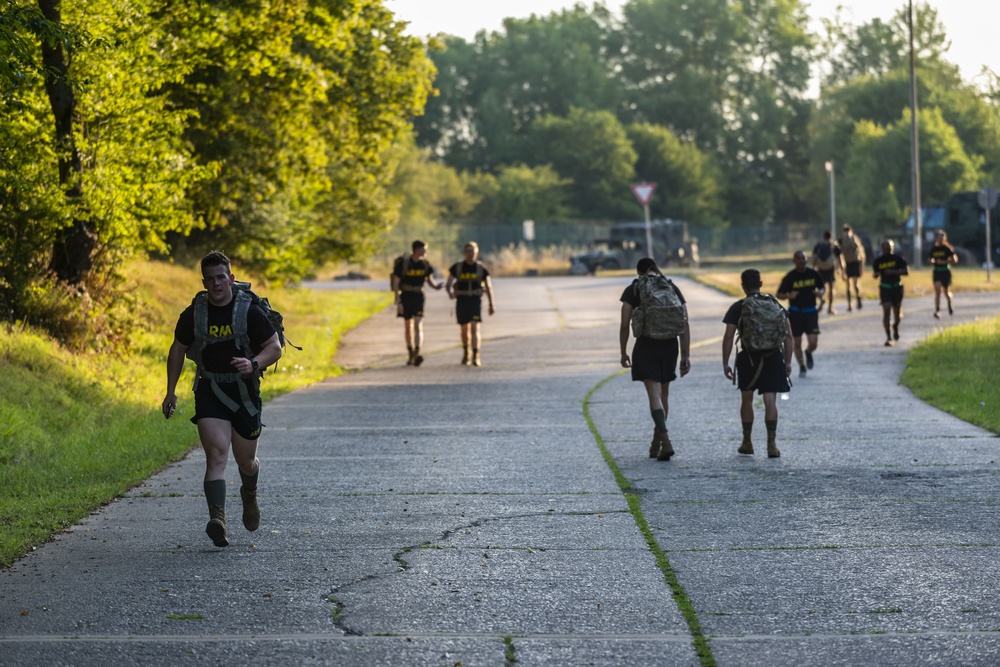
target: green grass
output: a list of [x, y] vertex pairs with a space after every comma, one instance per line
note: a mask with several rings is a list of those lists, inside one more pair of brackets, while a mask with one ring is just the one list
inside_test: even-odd
[[1000, 373], [1000, 319], [991, 319], [948, 328], [930, 337], [910, 351], [901, 381], [917, 396], [928, 403], [961, 419], [996, 433], [1000, 433], [1000, 411], [997, 404], [996, 379]]
[[[7, 566], [34, 547], [135, 486], [166, 465], [181, 458], [198, 443], [195, 428], [188, 420], [194, 409], [190, 389], [193, 366], [189, 361], [178, 387], [178, 414], [166, 421], [158, 411], [165, 389], [165, 360], [177, 316], [200, 287], [198, 272], [152, 261], [130, 267], [131, 288], [144, 303], [135, 314], [136, 321], [127, 354], [72, 353], [41, 334], [21, 326], [8, 327], [0, 336], [0, 469], [0, 567]], [[287, 348], [276, 372], [269, 372], [261, 386], [265, 399], [343, 372], [334, 361], [341, 335], [391, 302], [390, 292], [345, 291], [325, 292], [260, 288], [284, 315], [287, 336], [305, 351]]]

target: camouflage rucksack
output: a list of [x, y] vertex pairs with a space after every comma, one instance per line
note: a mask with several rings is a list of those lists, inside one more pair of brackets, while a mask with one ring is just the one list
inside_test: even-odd
[[651, 273], [639, 278], [635, 287], [641, 305], [633, 310], [631, 324], [635, 338], [645, 337], [657, 340], [664, 340], [675, 338], [683, 333], [686, 322], [685, 308], [671, 281], [659, 273]]
[[749, 295], [743, 300], [741, 315], [737, 329], [739, 333], [740, 343], [743, 349], [755, 353], [768, 353], [781, 350], [787, 336], [786, 314], [779, 302], [772, 295], [761, 293]]

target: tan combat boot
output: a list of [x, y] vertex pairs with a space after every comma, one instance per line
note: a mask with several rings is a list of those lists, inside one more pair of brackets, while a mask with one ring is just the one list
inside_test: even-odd
[[662, 461], [669, 461], [674, 454], [674, 451], [667, 431], [657, 431], [653, 439], [659, 443], [659, 451], [657, 456], [657, 460]]
[[205, 532], [212, 540], [216, 547], [227, 547], [229, 543], [227, 535], [226, 517], [224, 508], [216, 505], [209, 505], [210, 516], [210, 520], [206, 526]]
[[242, 485], [240, 490], [243, 506], [243, 512], [242, 519], [244, 527], [249, 531], [257, 531], [260, 521], [260, 513], [257, 501], [257, 489], [249, 489]]

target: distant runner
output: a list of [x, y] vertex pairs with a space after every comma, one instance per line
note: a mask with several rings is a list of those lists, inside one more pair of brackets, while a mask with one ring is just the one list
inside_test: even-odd
[[[884, 345], [888, 347], [894, 345], [894, 341], [899, 340], [899, 325], [903, 317], [902, 306], [904, 292], [900, 277], [908, 275], [908, 267], [904, 258], [894, 253], [894, 241], [886, 240], [881, 243], [882, 255], [877, 258], [873, 264], [874, 279], [879, 280], [880, 300], [883, 311], [883, 326], [886, 333], [886, 340]], [[894, 315], [890, 334], [890, 312]]]

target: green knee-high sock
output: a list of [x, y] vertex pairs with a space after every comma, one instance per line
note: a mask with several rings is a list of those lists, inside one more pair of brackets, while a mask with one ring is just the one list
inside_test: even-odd
[[243, 487], [249, 490], [255, 490], [257, 487], [259, 472], [259, 467], [258, 471], [251, 476], [247, 475], [240, 471], [240, 475]]
[[776, 420], [765, 420], [765, 424], [767, 432], [768, 442], [772, 443], [775, 441], [777, 424], [779, 422]]
[[658, 409], [651, 412], [655, 425], [655, 429], [658, 431], [667, 431], [666, 420], [666, 412], [662, 409]]
[[742, 422], [743, 434], [743, 438], [745, 442], [749, 442], [751, 440], [753, 424], [755, 422], [751, 421], [749, 422]]
[[204, 491], [208, 505], [224, 508], [226, 499], [226, 481], [224, 480], [213, 480], [204, 482]]

